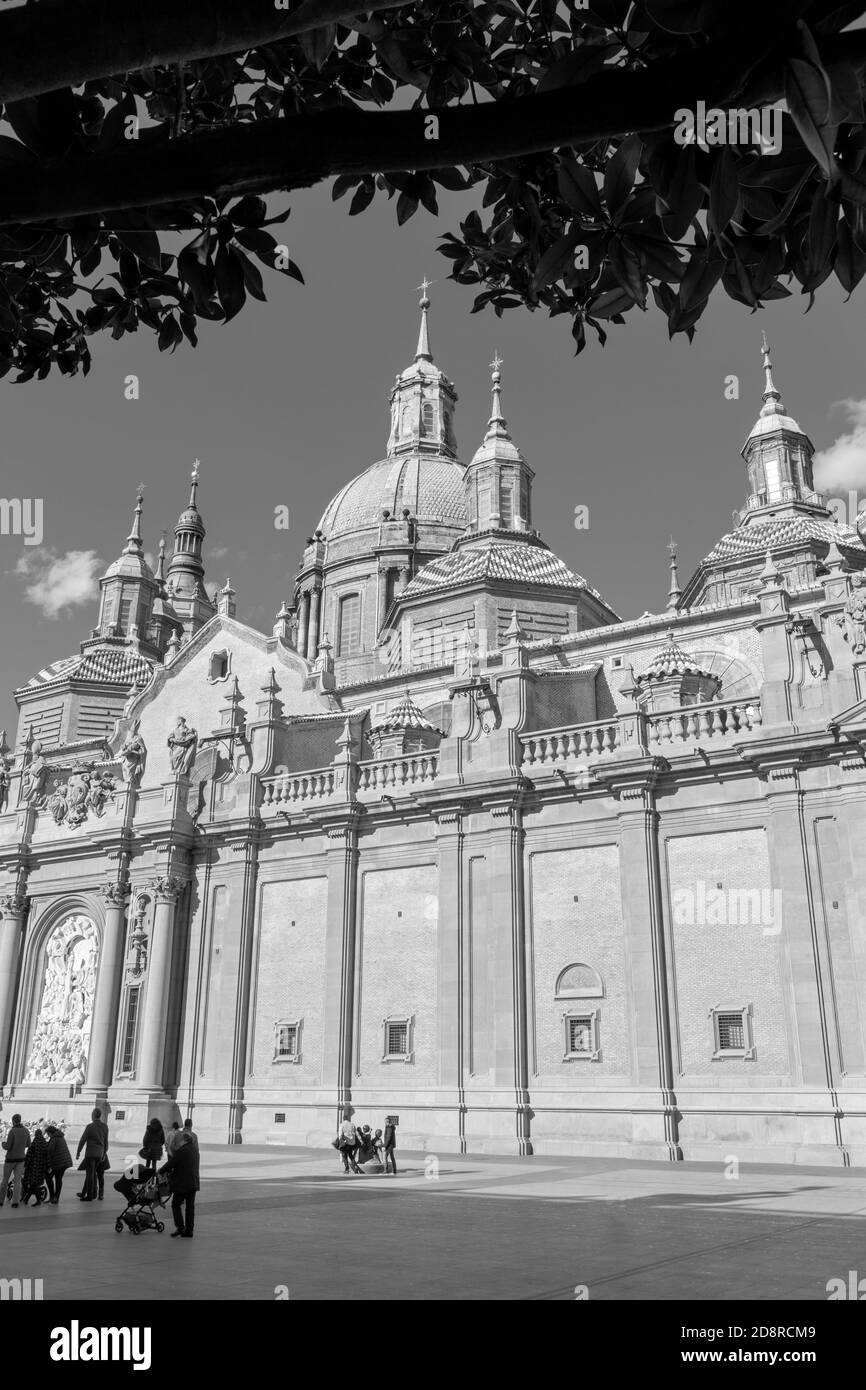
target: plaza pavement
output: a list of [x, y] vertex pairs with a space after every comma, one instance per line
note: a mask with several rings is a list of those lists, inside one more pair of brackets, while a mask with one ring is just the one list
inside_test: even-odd
[[195, 1240], [170, 1240], [170, 1210], [164, 1233], [116, 1234], [113, 1222], [123, 1203], [107, 1174], [105, 1202], [83, 1207], [75, 1198], [78, 1174], [70, 1172], [61, 1205], [0, 1210], [0, 1277], [43, 1278], [44, 1299], [211, 1299], [274, 1300], [281, 1285], [292, 1300], [573, 1300], [580, 1285], [590, 1300], [827, 1300], [827, 1281], [856, 1269], [866, 1278], [866, 1170], [742, 1166], [733, 1181], [722, 1164], [668, 1164], [610, 1159], [504, 1158], [398, 1153], [399, 1177], [343, 1176], [337, 1155], [297, 1149], [204, 1146]]

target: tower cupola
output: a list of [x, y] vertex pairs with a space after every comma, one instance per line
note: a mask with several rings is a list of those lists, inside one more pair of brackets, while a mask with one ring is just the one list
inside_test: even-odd
[[502, 412], [501, 397], [501, 373], [502, 361], [496, 354], [492, 363], [492, 411], [483, 441], [467, 468], [465, 479], [468, 523], [468, 533], [501, 530], [524, 533], [531, 532], [531, 487], [534, 474], [512, 439]]
[[823, 501], [815, 494], [813, 476], [813, 445], [796, 420], [788, 414], [774, 380], [770, 348], [765, 333], [762, 339], [762, 355], [765, 378], [764, 403], [757, 421], [741, 453], [747, 465], [749, 492], [747, 507], [749, 511], [782, 504], [801, 503], [821, 506]]
[[200, 464], [197, 458], [192, 471], [189, 501], [176, 522], [174, 549], [169, 563], [166, 585], [173, 609], [182, 623], [188, 638], [213, 616], [216, 610], [204, 587], [205, 568], [202, 555], [202, 546], [206, 531], [197, 503]]
[[432, 453], [456, 460], [456, 446], [453, 427], [453, 415], [457, 397], [454, 385], [434, 363], [430, 347], [428, 319], [430, 300], [427, 293], [430, 283], [425, 278], [421, 285], [421, 320], [417, 347], [413, 363], [398, 375], [390, 397], [391, 413], [391, 428], [388, 443], [388, 458], [397, 457], [405, 453]]

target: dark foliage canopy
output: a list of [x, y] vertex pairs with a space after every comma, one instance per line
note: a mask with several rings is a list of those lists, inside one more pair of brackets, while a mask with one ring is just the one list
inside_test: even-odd
[[[436, 214], [438, 188], [465, 192], [468, 213], [440, 247], [456, 282], [477, 288], [473, 309], [540, 308], [571, 316], [576, 349], [651, 303], [666, 315], [670, 333], [692, 333], [717, 287], [752, 310], [799, 287], [809, 299], [833, 274], [850, 295], [866, 273], [866, 35], [866, 0], [422, 0], [370, 0], [364, 14], [340, 0], [42, 0], [0, 10], [0, 375], [18, 381], [89, 370], [91, 335], [151, 329], [163, 351], [195, 341], [198, 319], [230, 321], [250, 298], [266, 299], [262, 269], [303, 280], [285, 245], [288, 194], [327, 179], [355, 216], [380, 197], [393, 199], [398, 224], [422, 210]], [[782, 148], [769, 154], [747, 139], [677, 138], [678, 113], [702, 103], [711, 111], [777, 112]]]

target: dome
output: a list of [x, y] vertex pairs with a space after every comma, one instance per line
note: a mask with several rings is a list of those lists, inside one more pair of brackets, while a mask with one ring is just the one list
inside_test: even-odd
[[409, 598], [480, 581], [519, 582], [527, 585], [596, 593], [581, 576], [574, 573], [543, 544], [486, 539], [456, 549], [430, 562], [415, 575], [405, 592], [405, 597]]
[[393, 457], [378, 462], [344, 486], [326, 507], [318, 526], [328, 543], [345, 534], [379, 526], [387, 509], [393, 519], [399, 519], [405, 507], [420, 522], [439, 522], [462, 530], [466, 524], [464, 485], [465, 466], [459, 462], [434, 454], [418, 454]]

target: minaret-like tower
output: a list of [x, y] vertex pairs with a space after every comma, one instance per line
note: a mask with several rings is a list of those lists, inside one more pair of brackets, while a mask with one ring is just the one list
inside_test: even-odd
[[773, 378], [773, 367], [769, 345], [765, 333], [762, 338], [762, 356], [765, 378], [764, 403], [758, 419], [742, 451], [747, 468], [749, 491], [746, 511], [750, 513], [773, 507], [793, 506], [824, 510], [823, 500], [814, 493], [813, 464], [814, 447], [795, 419], [788, 415]]
[[682, 594], [678, 574], [678, 549], [672, 535], [668, 548], [670, 559], [670, 588], [666, 607], [668, 612], [677, 612]]
[[413, 363], [398, 376], [390, 397], [391, 411], [391, 429], [388, 444], [388, 457], [395, 457], [405, 453], [435, 453], [456, 459], [456, 446], [453, 429], [453, 414], [457, 396], [454, 386], [434, 363], [430, 349], [427, 313], [431, 304], [427, 293], [430, 283], [425, 278], [421, 285], [421, 320], [417, 347]]
[[137, 645], [140, 640], [147, 640], [147, 630], [153, 601], [158, 589], [156, 578], [145, 560], [141, 532], [141, 520], [143, 508], [143, 485], [139, 485], [131, 530], [121, 555], [108, 569], [100, 581], [100, 606], [97, 627], [93, 631], [93, 638], [117, 638]]
[[502, 360], [496, 355], [491, 363], [493, 406], [484, 440], [468, 466], [465, 477], [468, 522], [467, 533], [474, 534], [495, 530], [526, 534], [532, 532], [531, 517], [531, 488], [534, 474], [511, 438], [501, 407], [501, 374]]
[[180, 515], [175, 527], [175, 545], [168, 568], [167, 589], [173, 609], [183, 626], [186, 637], [190, 637], [212, 617], [216, 610], [204, 587], [205, 568], [202, 557], [202, 545], [206, 532], [196, 499], [200, 467], [199, 460], [195, 460], [191, 476], [190, 496], [187, 506]]

